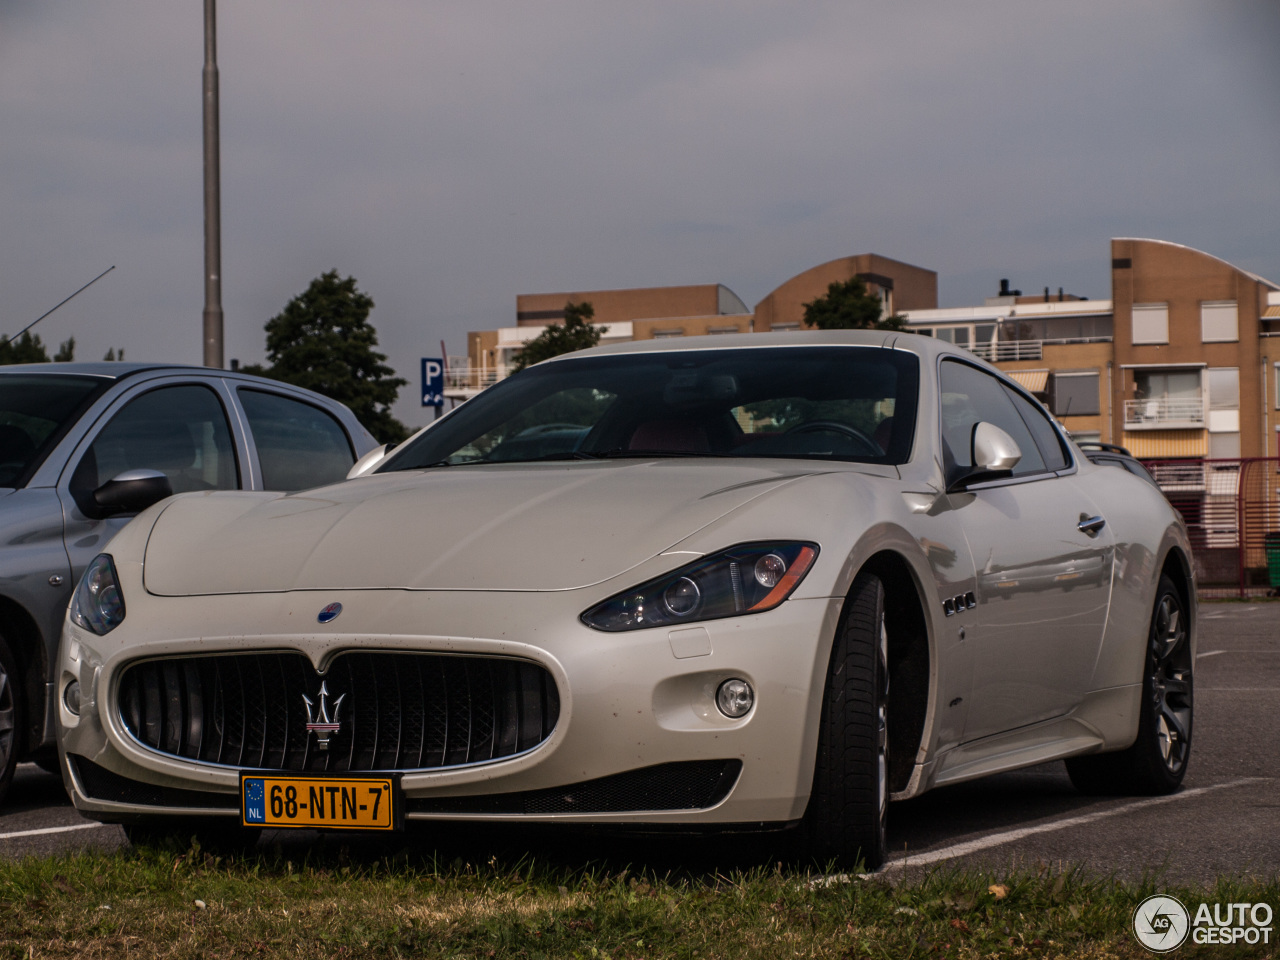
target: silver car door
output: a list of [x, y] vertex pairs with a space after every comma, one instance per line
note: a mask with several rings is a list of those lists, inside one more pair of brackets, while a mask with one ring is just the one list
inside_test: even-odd
[[[1106, 624], [1115, 542], [1097, 508], [1068, 468], [1067, 453], [1039, 406], [975, 366], [951, 360], [942, 363], [943, 438], [956, 471], [971, 465], [963, 445], [978, 421], [992, 422], [1015, 438], [1023, 455], [1009, 478], [984, 482], [949, 496], [961, 520], [977, 572], [977, 621], [973, 686], [964, 739], [972, 740], [1068, 713], [1086, 693]], [[1052, 440], [1062, 449], [1045, 449]]]

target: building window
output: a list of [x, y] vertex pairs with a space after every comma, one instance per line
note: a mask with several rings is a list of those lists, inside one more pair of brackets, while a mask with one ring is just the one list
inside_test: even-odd
[[1236, 301], [1206, 301], [1201, 303], [1202, 342], [1231, 342], [1238, 341], [1238, 313]]
[[1206, 419], [1201, 385], [1201, 369], [1156, 369], [1134, 369], [1135, 399], [1125, 401], [1125, 428], [1152, 429], [1165, 427], [1180, 428], [1203, 428]]
[[709, 327], [707, 331], [708, 335], [714, 335], [735, 334], [740, 332], [739, 328], [735, 325], [733, 326], [725, 326]]
[[680, 337], [684, 335], [683, 328], [673, 328], [671, 329], [655, 329], [652, 335], [654, 339], [662, 339]]
[[1211, 368], [1206, 371], [1206, 383], [1209, 409], [1208, 418], [1208, 429], [1213, 433], [1234, 434], [1238, 435], [1240, 429], [1239, 418], [1239, 372], [1237, 368]]
[[1055, 416], [1083, 416], [1100, 414], [1099, 375], [1097, 371], [1053, 373], [1049, 386], [1050, 408]]
[[1275, 408], [1280, 410], [1280, 363], [1275, 363], [1273, 371], [1273, 381], [1275, 385], [1276, 396], [1275, 397]]
[[798, 331], [800, 328], [800, 322], [785, 322], [783, 323], [775, 323], [771, 325], [771, 330], [775, 332], [783, 332]]
[[1208, 455], [1210, 459], [1240, 459], [1241, 453], [1240, 432], [1232, 433], [1210, 433], [1209, 438]]
[[1168, 344], [1168, 303], [1153, 303], [1151, 304], [1134, 304], [1132, 310], [1132, 344]]

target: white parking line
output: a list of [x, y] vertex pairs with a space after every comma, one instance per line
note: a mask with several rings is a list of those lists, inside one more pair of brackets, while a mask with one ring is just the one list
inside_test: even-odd
[[0, 834], [0, 840], [14, 839], [18, 838], [98, 828], [110, 826], [109, 824], [95, 823], [83, 823], [57, 827], [52, 827], [13, 832]]
[[920, 866], [967, 855], [1017, 841], [1031, 836], [1079, 826], [1114, 816], [1203, 795], [1210, 792], [1257, 782], [1266, 778], [1242, 778], [1224, 783], [1187, 790], [1171, 795], [1134, 802], [1120, 807], [1033, 826], [999, 833], [917, 855], [912, 855], [886, 863], [876, 874], [881, 874], [910, 866]]
[[1196, 659], [1201, 659], [1212, 656], [1221, 654], [1227, 652], [1226, 650], [1214, 650], [1198, 654]]

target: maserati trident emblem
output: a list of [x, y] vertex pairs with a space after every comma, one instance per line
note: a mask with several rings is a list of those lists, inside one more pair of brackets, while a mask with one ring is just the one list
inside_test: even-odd
[[337, 618], [343, 609], [343, 605], [339, 602], [334, 602], [325, 606], [318, 614], [317, 619], [319, 623], [328, 623]]
[[328, 749], [330, 737], [340, 730], [340, 709], [346, 693], [342, 694], [332, 703], [332, 714], [330, 714], [329, 694], [326, 684], [323, 680], [318, 696], [319, 700], [318, 711], [314, 701], [304, 693], [302, 697], [306, 706], [307, 716], [306, 731], [316, 733], [318, 748], [323, 751]]

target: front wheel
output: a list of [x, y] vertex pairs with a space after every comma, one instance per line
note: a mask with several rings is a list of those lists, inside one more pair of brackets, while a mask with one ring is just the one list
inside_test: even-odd
[[1167, 577], [1160, 578], [1147, 644], [1138, 730], [1136, 741], [1124, 751], [1067, 759], [1066, 766], [1072, 782], [1082, 793], [1115, 795], [1155, 795], [1171, 793], [1179, 787], [1185, 775], [1191, 746], [1193, 710], [1193, 660], [1190, 638], [1190, 626], [1184, 602], [1174, 583]]
[[0, 635], [0, 804], [4, 800], [12, 780], [17, 763], [24, 717], [19, 675], [16, 661], [4, 637]]
[[868, 868], [878, 867], [885, 858], [888, 790], [888, 670], [884, 591], [879, 577], [865, 573], [857, 578], [850, 592], [834, 643], [823, 697], [813, 786], [803, 825], [807, 851], [814, 859], [850, 866], [861, 860]]

